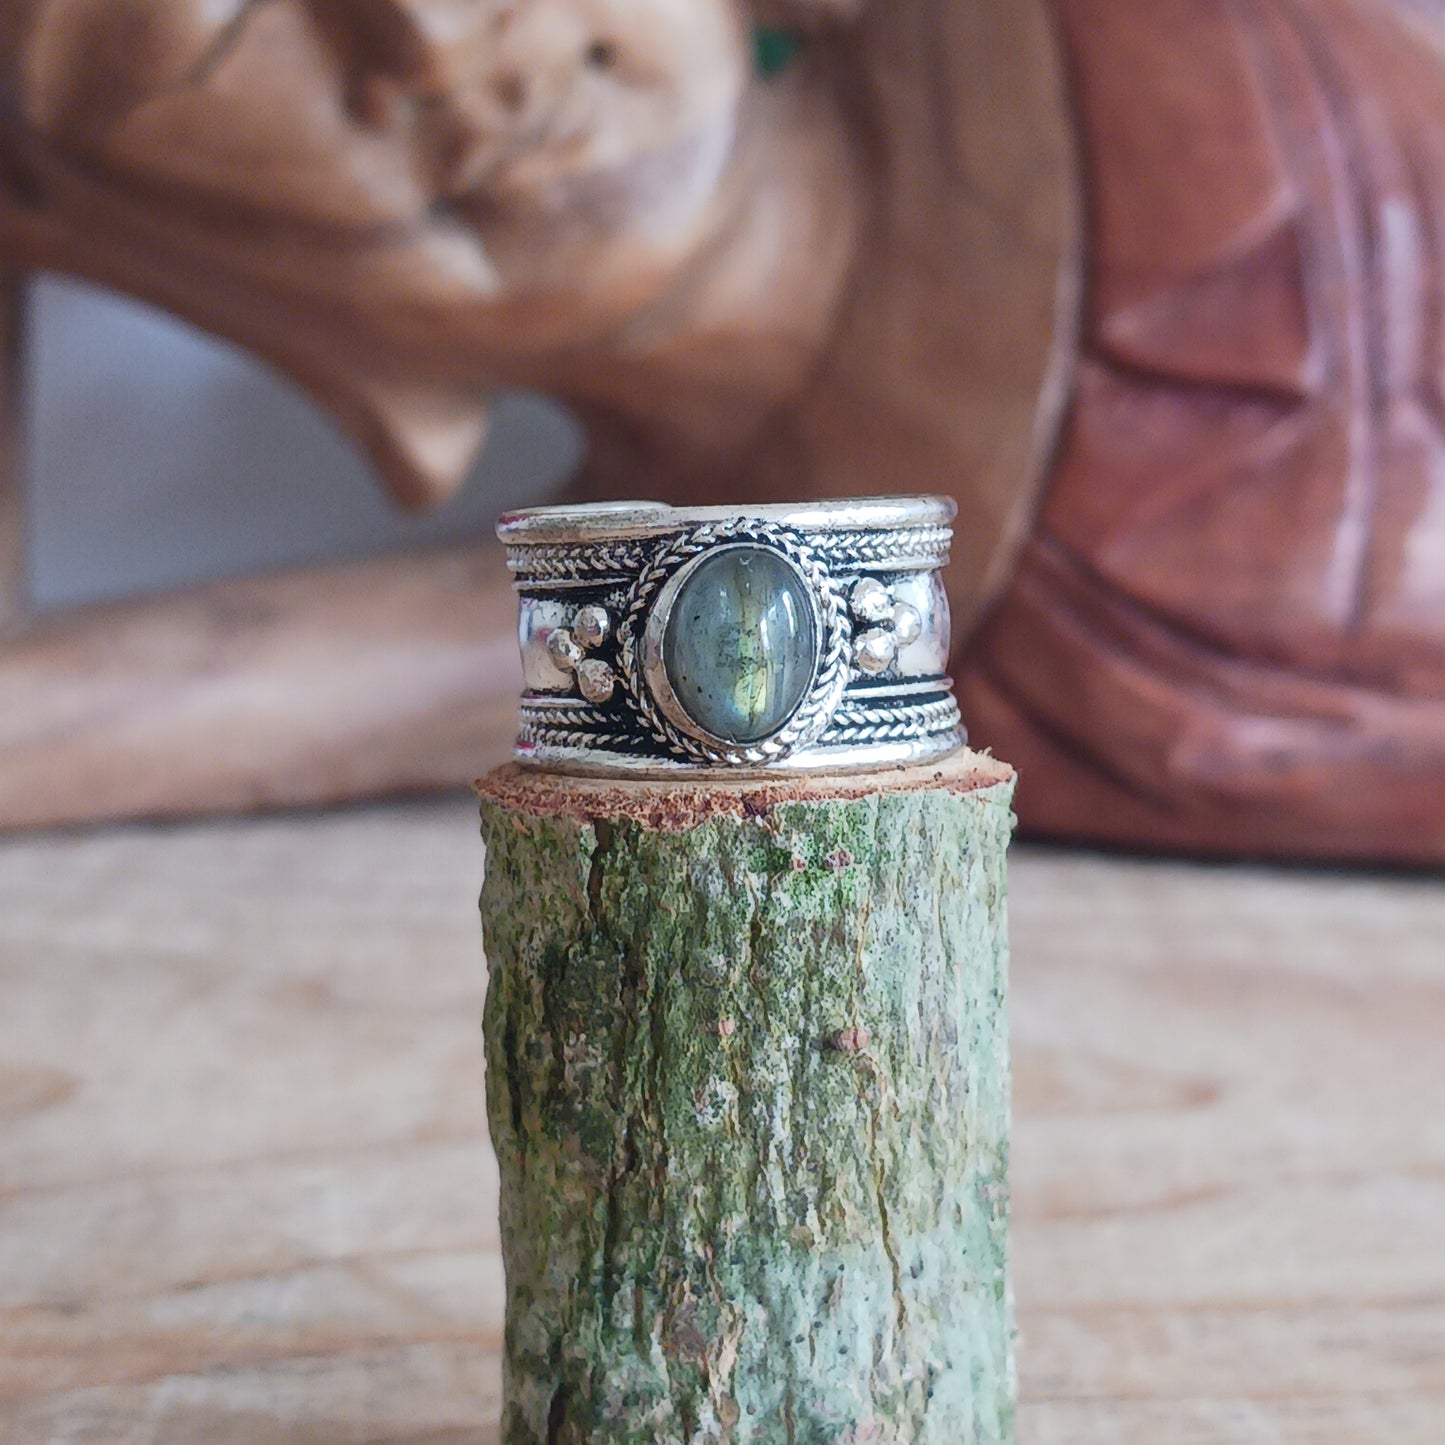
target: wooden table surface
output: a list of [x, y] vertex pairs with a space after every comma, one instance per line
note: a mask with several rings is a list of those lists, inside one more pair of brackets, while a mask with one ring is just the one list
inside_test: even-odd
[[[480, 1015], [483, 966], [474, 909], [482, 858], [469, 800], [298, 818], [44, 837], [0, 844], [0, 1440], [7, 1442], [286, 1442], [290, 1445], [495, 1442], [502, 1301], [493, 1165], [483, 1126]], [[1194, 867], [1019, 849], [1015, 859], [1016, 1251], [1025, 1445], [1440, 1444], [1445, 1440], [1445, 886], [1434, 880]]]

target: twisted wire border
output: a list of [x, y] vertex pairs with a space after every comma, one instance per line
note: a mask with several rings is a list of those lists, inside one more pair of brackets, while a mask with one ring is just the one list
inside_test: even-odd
[[524, 702], [519, 715], [518, 742], [529, 745], [613, 750], [632, 754], [647, 740], [642, 733], [616, 730], [618, 716], [586, 704]]
[[[660, 744], [697, 762], [728, 766], [760, 765], [785, 757], [797, 747], [811, 744], [826, 728], [846, 688], [851, 662], [852, 627], [843, 599], [830, 573], [799, 533], [779, 525], [743, 517], [691, 527], [655, 553], [634, 584], [617, 631], [619, 669], [626, 692], [647, 732]], [[690, 560], [726, 542], [759, 541], [778, 549], [802, 571], [819, 605], [826, 644], [814, 684], [806, 699], [780, 731], [756, 744], [733, 746], [705, 742], [679, 729], [662, 713], [643, 674], [641, 656], [642, 632], [654, 601], [669, 578]]]
[[[818, 740], [820, 744], [887, 742], [929, 737], [955, 730], [962, 724], [958, 702], [951, 696], [926, 702], [877, 707], [864, 704], [841, 704]], [[518, 740], [531, 745], [613, 750], [632, 753], [647, 739], [640, 733], [615, 731], [617, 717], [591, 705], [522, 704]]]
[[903, 704], [889, 707], [841, 706], [822, 739], [823, 743], [892, 741], [931, 736], [956, 729], [961, 725], [961, 714], [956, 700], [951, 696], [922, 704]]
[[[508, 548], [508, 567], [519, 585], [632, 579], [643, 567], [662, 538], [617, 539], [595, 543], [570, 543], [519, 545]], [[820, 561], [842, 570], [884, 567], [910, 561], [936, 570], [947, 562], [952, 536], [951, 526], [922, 525], [875, 532], [806, 532], [788, 530]], [[746, 525], [756, 532], [777, 525], [741, 518], [731, 523], [705, 524], [709, 526]], [[677, 534], [674, 538], [693, 534], [689, 531]]]
[[649, 549], [648, 542], [626, 539], [590, 544], [544, 544], [517, 546], [508, 548], [508, 567], [518, 582], [541, 581], [575, 581], [633, 576], [642, 565]]
[[820, 559], [840, 567], [884, 566], [904, 560], [926, 563], [932, 570], [943, 566], [948, 559], [953, 533], [952, 527], [947, 525], [920, 525], [870, 533], [820, 531], [806, 534], [808, 544]]

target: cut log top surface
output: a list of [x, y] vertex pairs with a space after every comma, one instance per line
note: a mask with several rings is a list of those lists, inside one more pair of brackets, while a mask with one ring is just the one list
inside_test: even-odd
[[516, 764], [505, 765], [477, 782], [478, 795], [507, 809], [542, 817], [569, 816], [581, 821], [599, 818], [636, 821], [659, 831], [685, 830], [716, 817], [751, 817], [786, 804], [849, 801], [879, 794], [938, 789], [964, 794], [1008, 784], [1015, 778], [1012, 768], [989, 755], [964, 749], [948, 758], [923, 765], [852, 774], [778, 775], [766, 778], [695, 777], [680, 774], [675, 778], [631, 779], [596, 778], [546, 772]]

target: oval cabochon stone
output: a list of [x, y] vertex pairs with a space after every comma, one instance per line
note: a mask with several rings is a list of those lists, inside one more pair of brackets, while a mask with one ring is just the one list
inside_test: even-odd
[[679, 586], [665, 631], [662, 652], [664, 671], [678, 703], [698, 726], [715, 739], [745, 745], [765, 740], [784, 726], [812, 687], [818, 666], [818, 631], [807, 583], [786, 557], [766, 547], [739, 545], [720, 549], [699, 561]]

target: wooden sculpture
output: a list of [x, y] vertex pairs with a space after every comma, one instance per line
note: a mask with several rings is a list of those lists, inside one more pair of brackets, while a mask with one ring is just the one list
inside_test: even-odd
[[[974, 737], [1020, 764], [1019, 812], [1035, 833], [1198, 850], [1429, 861], [1445, 859], [1445, 331], [1445, 11], [1409, 0], [296, 0], [0, 0], [0, 259], [16, 271], [58, 268], [142, 297], [246, 346], [304, 384], [357, 436], [404, 502], [446, 495], [476, 452], [492, 387], [537, 386], [571, 403], [593, 444], [581, 490], [682, 499], [944, 490], [959, 498], [962, 546], [952, 574], [960, 678]], [[63, 720], [30, 726], [25, 777], [0, 760], [0, 807], [9, 821], [343, 795], [458, 776], [480, 733], [500, 741], [514, 674], [459, 664], [477, 638], [505, 657], [511, 607], [469, 599], [481, 562], [455, 556], [290, 580], [291, 594], [214, 592], [162, 615], [140, 609], [17, 632], [0, 659], [0, 701], [22, 687], [30, 715]], [[117, 693], [158, 671], [189, 706], [144, 706], [121, 769], [96, 708], [76, 718], [80, 663], [117, 634], [131, 640]], [[284, 658], [304, 658], [219, 742], [211, 736]], [[391, 643], [374, 648], [332, 586], [369, 608]], [[329, 704], [317, 661], [369, 681]], [[193, 643], [182, 664], [150, 642], [169, 628]]]

